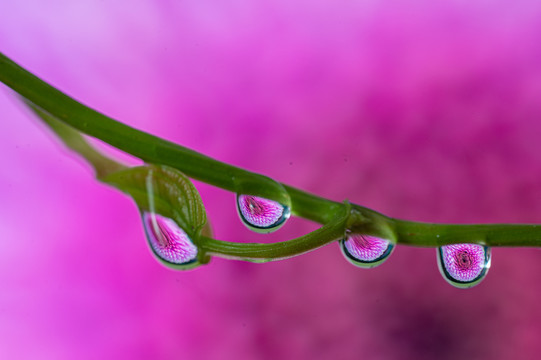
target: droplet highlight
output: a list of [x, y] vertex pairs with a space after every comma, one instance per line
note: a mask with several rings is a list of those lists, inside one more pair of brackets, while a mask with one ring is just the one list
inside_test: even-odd
[[167, 263], [178, 265], [194, 265], [197, 261], [198, 250], [184, 230], [178, 226], [174, 220], [151, 212], [143, 212], [143, 218], [144, 228], [151, 248], [156, 256]]
[[380, 265], [388, 259], [394, 248], [394, 244], [389, 240], [367, 235], [354, 234], [348, 236], [340, 241], [340, 246], [343, 253], [347, 260], [351, 262], [352, 264], [362, 268], [372, 268]]
[[275, 201], [251, 195], [237, 195], [237, 208], [242, 222], [251, 230], [262, 233], [269, 233], [278, 230], [286, 221], [290, 216], [290, 211], [289, 207]]
[[491, 264], [491, 252], [489, 247], [476, 244], [454, 244], [443, 246], [437, 249], [438, 259], [438, 264], [440, 271], [447, 282], [456, 287], [461, 288], [470, 288], [480, 283], [486, 276]]

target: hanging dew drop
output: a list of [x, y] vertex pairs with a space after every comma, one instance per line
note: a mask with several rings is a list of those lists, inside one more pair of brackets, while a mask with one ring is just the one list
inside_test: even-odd
[[179, 227], [175, 221], [169, 218], [153, 213], [143, 212], [143, 222], [146, 235], [150, 246], [154, 254], [164, 262], [176, 265], [192, 265], [196, 263], [198, 252], [197, 248], [183, 229]]
[[242, 222], [252, 231], [263, 233], [269, 233], [278, 230], [287, 220], [290, 216], [290, 208], [278, 202], [260, 197], [249, 195], [237, 195], [237, 208]]
[[[188, 201], [179, 196], [181, 190], [189, 189], [191, 184], [186, 179], [167, 169], [158, 168], [149, 170], [145, 180], [148, 202], [148, 210], [142, 210], [143, 223], [148, 242], [153, 252], [159, 260], [167, 266], [182, 270], [190, 269], [199, 266], [202, 262], [208, 262], [208, 258], [200, 254], [188, 233], [193, 234], [184, 226], [189, 226], [191, 218], [179, 216], [178, 221], [157, 212], [157, 204], [163, 206], [163, 200], [174, 193], [173, 200], [184, 199], [177, 204], [177, 209], [183, 210], [185, 215], [189, 213], [190, 209], [186, 207]], [[167, 206], [162, 209], [167, 210]]]
[[352, 234], [341, 240], [340, 241], [340, 246], [343, 253], [347, 260], [351, 262], [352, 264], [362, 268], [372, 268], [380, 265], [388, 259], [394, 248], [394, 244], [388, 240], [372, 236], [356, 234]]
[[152, 252], [161, 263], [169, 268], [180, 270], [191, 269], [209, 262], [211, 258], [202, 247], [198, 247], [200, 239], [211, 234], [210, 224], [208, 223], [204, 206], [197, 190], [190, 180], [181, 172], [173, 168], [163, 165], [148, 164], [141, 166], [133, 167], [114, 172], [106, 176], [104, 181], [128, 194], [133, 198], [139, 209], [147, 242]]
[[475, 244], [456, 244], [443, 246], [437, 249], [438, 264], [440, 271], [447, 282], [458, 288], [469, 288], [474, 286], [481, 282], [486, 276], [491, 264], [491, 249], [486, 246]]

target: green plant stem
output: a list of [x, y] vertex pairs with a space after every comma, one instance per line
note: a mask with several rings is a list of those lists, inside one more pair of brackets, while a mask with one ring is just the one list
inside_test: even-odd
[[[274, 180], [218, 161], [191, 150], [127, 126], [81, 104], [33, 75], [0, 53], [0, 80], [36, 106], [40, 110], [81, 132], [94, 137], [150, 163], [167, 165], [178, 169], [193, 178], [233, 192], [238, 192], [238, 181], [252, 184], [252, 194], [279, 201], [283, 190]], [[455, 243], [477, 243], [493, 246], [541, 246], [541, 225], [486, 225], [429, 224], [393, 219], [372, 210], [353, 204], [353, 208], [358, 214], [355, 221], [346, 226], [356, 232], [383, 237], [402, 244], [416, 246], [437, 246]], [[344, 204], [325, 199], [283, 184], [290, 197], [293, 214], [324, 224], [328, 223], [344, 210]], [[230, 247], [231, 251], [242, 251], [246, 244], [239, 244]], [[208, 246], [218, 246], [209, 240]]]
[[466, 243], [477, 243], [494, 247], [541, 247], [541, 225], [529, 224], [440, 224], [413, 222], [395, 219], [394, 221], [396, 231], [399, 236], [399, 244], [428, 247], [435, 247], [449, 244]]
[[[298, 238], [278, 243], [237, 243], [218, 240], [211, 238], [210, 226], [205, 227], [204, 235], [199, 237], [197, 244], [199, 250], [209, 255], [255, 262], [262, 262], [273, 261], [302, 254], [327, 244], [343, 236], [348, 218], [356, 216], [355, 212], [351, 212], [351, 203], [342, 208], [344, 213], [318, 229]], [[41, 110], [28, 101], [24, 101], [50, 128], [63, 142], [67, 147], [80, 155], [93, 166], [99, 179], [110, 185], [111, 181], [106, 176], [118, 174], [127, 168], [104, 155], [95, 149], [75, 130]]]
[[[238, 190], [238, 185], [235, 181], [240, 179], [244, 183], [257, 184], [253, 194], [277, 201], [281, 201], [282, 188], [276, 189], [276, 182], [270, 178], [241, 169], [218, 161], [196, 152], [125, 125], [83, 105], [51, 86], [27, 71], [0, 53], [0, 80], [19, 94], [44, 111], [81, 132], [101, 140], [115, 147], [150, 163], [167, 165], [179, 169], [188, 176], [206, 183], [234, 192]], [[334, 202], [297, 190], [291, 197], [293, 214], [321, 223], [329, 221], [338, 208]], [[376, 213], [366, 208], [367, 212]]]
[[269, 261], [282, 259], [302, 254], [325, 245], [342, 237], [348, 218], [348, 208], [343, 208], [344, 213], [318, 229], [310, 233], [295, 239], [278, 243], [262, 244], [264, 243], [240, 243], [221, 241], [206, 237], [201, 237], [198, 242], [198, 247], [209, 253], [223, 257], [245, 260], [256, 260]]
[[[0, 53], [0, 80], [44, 111], [55, 116], [59, 120], [84, 133], [94, 137], [150, 163], [167, 165], [178, 169], [193, 178], [230, 191], [236, 192], [237, 186], [234, 179], [243, 179], [243, 182], [257, 183], [256, 195], [279, 201], [277, 194], [282, 192], [278, 190], [274, 191], [275, 182], [267, 177], [249, 172], [244, 170], [215, 160], [186, 148], [135, 129], [114, 120], [79, 103], [51, 86], [16, 64]], [[292, 203], [292, 211], [295, 215], [309, 219], [319, 223], [326, 223], [333, 217], [335, 212], [340, 208], [341, 204], [295, 189], [287, 187]], [[369, 209], [364, 209], [368, 215], [382, 216]]]

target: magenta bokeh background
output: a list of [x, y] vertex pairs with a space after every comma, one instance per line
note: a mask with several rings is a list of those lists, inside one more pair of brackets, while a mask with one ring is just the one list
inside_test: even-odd
[[[85, 103], [121, 121], [225, 161], [339, 201], [345, 198], [392, 216], [416, 220], [446, 222], [541, 222], [541, 3], [537, 1], [298, 1], [294, 0], [180, 1], [0, 1], [0, 50], [47, 81]], [[356, 269], [342, 257], [337, 243], [290, 260], [261, 265], [216, 259], [207, 266], [191, 272], [175, 272], [160, 266], [147, 249], [137, 209], [128, 197], [93, 180], [88, 167], [65, 152], [4, 86], [0, 88], [0, 359], [256, 359], [399, 359], [479, 359], [538, 358], [541, 348], [541, 284], [541, 251], [534, 249], [494, 249], [492, 267], [486, 280], [473, 290], [459, 290], [448, 285], [438, 272], [434, 249], [397, 247], [388, 262], [377, 269]], [[233, 195], [197, 182], [218, 238], [237, 241], [271, 241], [295, 237], [316, 227], [305, 221], [293, 219], [275, 235], [249, 233], [238, 220]]]

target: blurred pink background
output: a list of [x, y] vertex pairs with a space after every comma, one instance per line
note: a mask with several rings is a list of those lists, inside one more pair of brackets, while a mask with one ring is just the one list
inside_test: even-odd
[[[75, 98], [123, 122], [217, 158], [338, 201], [348, 199], [395, 217], [436, 222], [541, 222], [541, 1], [306, 1], [278, 0], [96, 1], [0, 1], [0, 51]], [[159, 265], [147, 248], [137, 210], [129, 198], [93, 180], [89, 167], [68, 154], [4, 86], [0, 88], [0, 359], [280, 359], [458, 359], [537, 359], [541, 350], [541, 284], [541, 251], [534, 249], [494, 249], [492, 267], [484, 283], [465, 291], [450, 287], [438, 273], [434, 249], [398, 247], [387, 263], [373, 270], [356, 269], [343, 258], [336, 243], [297, 258], [263, 265], [215, 259], [207, 266], [190, 272], [174, 272]], [[238, 220], [232, 194], [197, 182], [218, 238], [237, 241], [269, 241], [289, 239], [316, 228], [305, 220], [292, 219], [279, 233], [268, 236], [248, 232]]]

